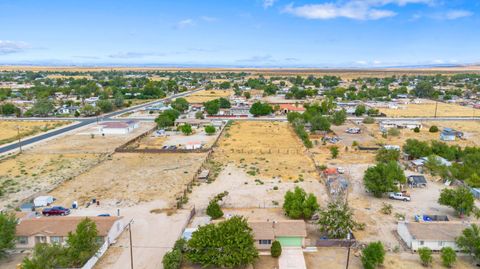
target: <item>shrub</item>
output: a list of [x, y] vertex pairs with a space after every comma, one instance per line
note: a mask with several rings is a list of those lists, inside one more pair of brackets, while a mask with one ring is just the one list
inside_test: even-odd
[[299, 187], [295, 187], [294, 191], [289, 191], [285, 194], [285, 198], [283, 206], [284, 212], [285, 210], [286, 215], [293, 219], [310, 219], [317, 210], [318, 210], [319, 206], [317, 202], [317, 198], [311, 193], [307, 195], [307, 194], [303, 189]]
[[206, 211], [207, 215], [211, 217], [213, 219], [217, 219], [223, 216], [223, 212], [220, 207], [216, 200], [212, 200], [209, 204]]
[[387, 203], [383, 203], [381, 210], [382, 213], [386, 215], [390, 215], [392, 213], [393, 207], [392, 205]]
[[332, 159], [336, 159], [337, 158], [339, 154], [339, 150], [337, 146], [332, 146], [331, 148], [330, 146], [330, 151]]
[[275, 258], [279, 257], [281, 255], [282, 251], [281, 245], [279, 241], [275, 241], [272, 243], [271, 250], [271, 256]]
[[363, 121], [364, 124], [371, 124], [375, 123], [375, 119], [373, 117], [367, 116], [369, 117], [365, 117]]
[[416, 127], [412, 130], [416, 133], [419, 133], [420, 132], [420, 128]]
[[204, 127], [206, 133], [209, 135], [214, 134], [216, 131], [215, 127], [212, 125], [207, 125], [206, 127], [205, 125], [205, 129]]
[[441, 255], [442, 265], [449, 268], [456, 262], [456, 254], [454, 250], [450, 247], [445, 247], [441, 249]]
[[425, 247], [418, 249], [419, 256], [421, 260], [423, 266], [429, 266], [432, 262], [433, 261], [432, 254], [432, 250], [426, 247]]
[[382, 243], [380, 242], [374, 242], [369, 244], [368, 243], [367, 247], [362, 250], [362, 255], [361, 259], [363, 267], [366, 269], [373, 269], [382, 264], [383, 264], [385, 256], [385, 251]]
[[387, 132], [389, 136], [399, 136], [400, 134], [400, 130], [399, 130], [396, 128], [392, 128], [388, 129], [388, 132]]
[[174, 249], [174, 250], [167, 252], [164, 256], [162, 261], [163, 267], [165, 269], [179, 269], [181, 265], [182, 259], [182, 254], [179, 249]]
[[429, 128], [429, 132], [434, 133], [438, 132], [439, 130], [437, 126], [433, 125]]

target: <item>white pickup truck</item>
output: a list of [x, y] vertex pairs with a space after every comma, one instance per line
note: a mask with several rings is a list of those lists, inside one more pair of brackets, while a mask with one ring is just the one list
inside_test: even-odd
[[400, 192], [393, 192], [395, 193], [390, 193], [389, 196], [390, 199], [405, 201], [405, 202], [407, 201], [411, 201], [411, 200], [410, 196], [407, 195]]

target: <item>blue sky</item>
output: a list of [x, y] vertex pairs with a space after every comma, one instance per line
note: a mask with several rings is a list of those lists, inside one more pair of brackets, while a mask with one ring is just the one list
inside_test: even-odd
[[0, 64], [68, 64], [91, 65], [109, 64], [130, 65], [169, 65], [173, 66], [192, 65], [218, 66], [339, 67], [372, 67], [414, 65], [480, 63], [480, 0], [282, 0], [95, 0], [0, 0]]

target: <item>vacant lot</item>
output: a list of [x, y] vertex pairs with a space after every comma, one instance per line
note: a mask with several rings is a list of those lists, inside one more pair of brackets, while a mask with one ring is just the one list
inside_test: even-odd
[[[61, 126], [71, 123], [67, 121], [0, 121], [0, 145], [13, 142], [21, 138], [34, 135], [43, 132], [60, 127]], [[20, 134], [18, 137], [18, 133]]]
[[214, 153], [214, 159], [222, 164], [233, 163], [238, 167], [243, 169], [252, 176], [263, 178], [277, 178], [289, 181], [317, 178], [317, 176], [313, 162], [307, 156], [306, 150], [297, 136], [286, 122], [262, 122], [240, 121], [234, 123], [225, 130]]
[[65, 182], [50, 193], [57, 198], [60, 204], [67, 205], [76, 200], [82, 205], [93, 198], [97, 198], [104, 203], [131, 205], [143, 202], [151, 201], [157, 199], [174, 203], [176, 195], [185, 189], [185, 185], [192, 180], [206, 155], [202, 154], [135, 154], [129, 153], [125, 154], [115, 154], [108, 160], [97, 166], [85, 173], [69, 181]]
[[92, 138], [91, 133], [97, 130], [95, 126], [87, 126], [74, 132], [37, 145], [25, 151], [21, 154], [0, 160], [0, 185], [5, 191], [4, 196], [0, 197], [0, 208], [7, 206], [15, 206], [22, 201], [39, 193], [47, 192], [66, 180], [71, 179], [90, 169], [99, 163], [107, 159], [109, 155], [113, 153], [115, 148], [145, 131], [149, 126], [149, 124], [142, 124], [140, 128], [127, 135], [114, 135], [100, 136], [96, 135]]
[[201, 103], [220, 98], [222, 97], [227, 98], [234, 92], [231, 90], [205, 90], [197, 92], [196, 92], [184, 98], [190, 103]]
[[199, 129], [193, 126], [193, 134], [187, 136], [180, 132], [167, 132], [167, 136], [155, 136], [155, 134], [152, 134], [141, 139], [131, 146], [138, 149], [160, 149], [164, 146], [176, 146], [180, 149], [185, 149], [186, 145], [190, 143], [199, 143], [203, 145], [203, 148], [210, 148], [213, 144], [215, 140], [218, 135], [219, 131], [217, 129], [217, 134], [213, 135], [207, 135], [202, 127]]
[[[475, 121], [425, 121], [427, 122], [422, 122], [423, 126], [419, 133], [415, 133], [413, 130], [407, 129], [400, 129], [399, 135], [397, 136], [388, 135], [387, 138], [383, 137], [378, 124], [373, 124], [365, 125], [366, 134], [374, 139], [366, 144], [361, 145], [385, 144], [402, 146], [407, 139], [417, 139], [423, 141], [435, 140], [440, 141], [440, 133], [443, 128], [447, 127], [456, 129], [456, 130], [464, 132], [465, 139], [456, 139], [456, 141], [450, 141], [445, 143], [459, 145], [463, 147], [468, 146], [476, 146], [480, 145], [480, 123]], [[440, 131], [436, 133], [428, 132], [431, 125], [436, 125]]]
[[[401, 105], [399, 109], [379, 108], [380, 112], [384, 113], [390, 117], [435, 117], [435, 108], [436, 104], [432, 101], [426, 100], [419, 104], [411, 104]], [[438, 102], [437, 113], [437, 117], [452, 117], [456, 116], [461, 117], [470, 117], [475, 115], [480, 116], [480, 110], [454, 104]]]

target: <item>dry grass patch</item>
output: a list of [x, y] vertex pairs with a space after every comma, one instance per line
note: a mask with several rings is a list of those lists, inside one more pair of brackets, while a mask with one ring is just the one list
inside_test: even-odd
[[230, 162], [234, 163], [238, 167], [243, 168], [250, 176], [260, 176], [264, 178], [269, 178], [278, 177], [284, 180], [298, 180], [316, 178], [317, 176], [313, 162], [307, 156], [306, 150], [301, 142], [289, 125], [285, 122], [276, 122], [240, 121], [234, 123], [224, 131], [223, 137], [219, 141], [219, 145], [214, 154], [214, 160], [224, 164]]
[[82, 204], [94, 198], [98, 199], [105, 202], [105, 200], [112, 201], [116, 203], [133, 204], [160, 199], [173, 203], [176, 197], [194, 177], [206, 155], [207, 154], [128, 154], [115, 154], [111, 160], [108, 160], [70, 181], [66, 182], [50, 193], [62, 204], [68, 205], [75, 200]]
[[[411, 104], [401, 105], [399, 109], [379, 108], [380, 112], [385, 113], [389, 117], [435, 117], [435, 108], [436, 104], [432, 101], [425, 101], [424, 103], [418, 104]], [[437, 113], [437, 117], [471, 117], [474, 115], [480, 116], [480, 110], [454, 104], [438, 102]]]
[[66, 125], [71, 122], [65, 121], [0, 121], [0, 145], [13, 142], [19, 139], [18, 130], [20, 134], [20, 138], [30, 136]]
[[227, 98], [234, 93], [233, 92], [232, 90], [201, 90], [203, 91], [196, 92], [184, 98], [190, 103], [201, 103], [217, 99], [223, 97], [223, 98]]

